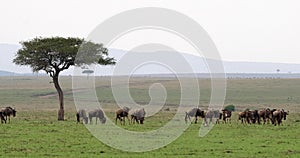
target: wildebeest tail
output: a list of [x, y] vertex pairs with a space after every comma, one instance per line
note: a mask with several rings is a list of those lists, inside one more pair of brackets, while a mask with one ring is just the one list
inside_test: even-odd
[[188, 113], [186, 111], [185, 120], [186, 124], [187, 122]]

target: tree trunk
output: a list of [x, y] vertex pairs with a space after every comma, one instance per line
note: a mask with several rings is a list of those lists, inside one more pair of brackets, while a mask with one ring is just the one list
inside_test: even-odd
[[63, 92], [59, 84], [58, 77], [58, 75], [54, 75], [53, 78], [53, 82], [56, 89], [58, 93], [59, 99], [59, 104], [58, 119], [59, 121], [63, 121], [64, 119], [64, 99]]

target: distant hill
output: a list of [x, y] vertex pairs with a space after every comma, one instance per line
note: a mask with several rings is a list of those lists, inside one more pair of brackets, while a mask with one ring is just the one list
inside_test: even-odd
[[0, 76], [14, 76], [16, 74], [14, 72], [2, 71], [0, 69]]
[[[277, 69], [280, 69], [279, 73], [284, 73], [288, 74], [295, 73], [300, 73], [300, 64], [279, 63], [257, 62], [245, 62], [241, 61], [237, 62], [229, 61], [223, 61], [224, 69], [224, 73], [277, 73]], [[191, 55], [193, 54], [182, 53], [182, 55], [192, 68], [194, 73], [209, 73], [209, 71], [205, 59], [199, 56]], [[145, 74], [164, 74], [170, 72], [165, 69], [162, 69], [158, 66], [153, 65], [149, 65], [136, 71], [136, 73]], [[109, 52], [109, 54], [119, 60], [128, 52], [124, 51], [125, 50], [111, 49]], [[104, 74], [108, 74], [112, 72], [115, 67], [109, 66], [107, 67], [101, 67], [98, 72]], [[142, 55], [133, 56], [129, 59], [128, 63], [132, 63], [138, 61], [142, 58], [148, 54], [146, 53], [139, 53]], [[174, 64], [179, 64], [183, 58], [178, 59], [178, 58], [170, 56], [169, 59]], [[207, 61], [213, 62], [215, 61], [211, 59], [207, 59]], [[154, 53], [159, 53], [158, 51]]]
[[[223, 61], [224, 69], [226, 73], [258, 73], [262, 74], [267, 73], [277, 73], [276, 69], [280, 69], [280, 73], [292, 74], [296, 73], [300, 73], [300, 64], [275, 63], [259, 62], [245, 62], [241, 61], [237, 62], [227, 61]], [[13, 63], [12, 62], [18, 49], [22, 46], [18, 45], [6, 44], [0, 44], [0, 53], [2, 57], [0, 59], [0, 70], [4, 72], [0, 74], [9, 76], [13, 74], [29, 75], [33, 75], [30, 68], [25, 66], [18, 66]], [[192, 68], [194, 73], [209, 73], [208, 67], [207, 67], [205, 59], [191, 54], [182, 53], [182, 55]], [[170, 71], [157, 65], [153, 64], [139, 68], [134, 74], [166, 74], [170, 73]], [[97, 66], [97, 70], [95, 72], [96, 75], [111, 75], [114, 70], [115, 66]], [[109, 55], [116, 58], [118, 62], [127, 52], [127, 51], [116, 49], [109, 49]], [[142, 58], [148, 54], [144, 52], [141, 52], [140, 55], [130, 57], [128, 63], [132, 63], [138, 61]], [[180, 64], [182, 58], [179, 59], [175, 57], [170, 56], [169, 59], [173, 64]], [[62, 72], [63, 75], [73, 75], [73, 68]], [[154, 53], [160, 54], [159, 51]], [[213, 61], [214, 60], [206, 59], [209, 61]], [[184, 73], [190, 73], [189, 71]]]

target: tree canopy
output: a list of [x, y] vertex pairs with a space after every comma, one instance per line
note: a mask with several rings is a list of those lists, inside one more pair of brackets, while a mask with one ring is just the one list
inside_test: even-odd
[[104, 48], [102, 44], [98, 44], [88, 41], [84, 41], [84, 39], [76, 38], [51, 37], [53, 38], [36, 38], [32, 40], [28, 41], [21, 42], [22, 47], [17, 53], [17, 55], [13, 62], [18, 65], [26, 65], [31, 67], [34, 72], [38, 71], [43, 70], [52, 77], [58, 74], [62, 71], [69, 68], [71, 66], [77, 64], [77, 65], [88, 64], [94, 64], [108, 65], [116, 63], [113, 58], [107, 57], [108, 53], [107, 48]]
[[108, 65], [115, 64], [114, 58], [108, 57], [108, 49], [103, 46], [103, 44], [94, 43], [90, 41], [85, 41], [84, 39], [76, 38], [50, 37], [52, 38], [37, 38], [27, 41], [21, 42], [22, 48], [17, 51], [16, 58], [12, 61], [18, 65], [23, 65], [30, 66], [34, 72], [39, 72], [37, 71], [43, 70], [52, 77], [54, 85], [59, 95], [60, 109], [58, 113], [58, 120], [64, 120], [64, 111], [63, 92], [59, 84], [58, 78], [61, 71], [65, 70], [74, 65], [88, 65], [93, 64]]

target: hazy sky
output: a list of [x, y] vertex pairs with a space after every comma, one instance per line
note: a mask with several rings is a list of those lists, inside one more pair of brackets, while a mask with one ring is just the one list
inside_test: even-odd
[[197, 21], [208, 33], [215, 43], [223, 59], [233, 61], [262, 61], [271, 62], [300, 63], [299, 57], [300, 51], [300, 0], [208, 0], [204, 1], [196, 0], [191, 1], [173, 0], [109, 0], [105, 1], [95, 0], [24, 0], [0, 0], [0, 18], [1, 22], [0, 37], [0, 43], [5, 43], [16, 44], [20, 41], [31, 39], [37, 36], [58, 36], [87, 37], [90, 32], [99, 24], [110, 17], [120, 12], [136, 8], [145, 7], [161, 7], [175, 10], [184, 14]]

